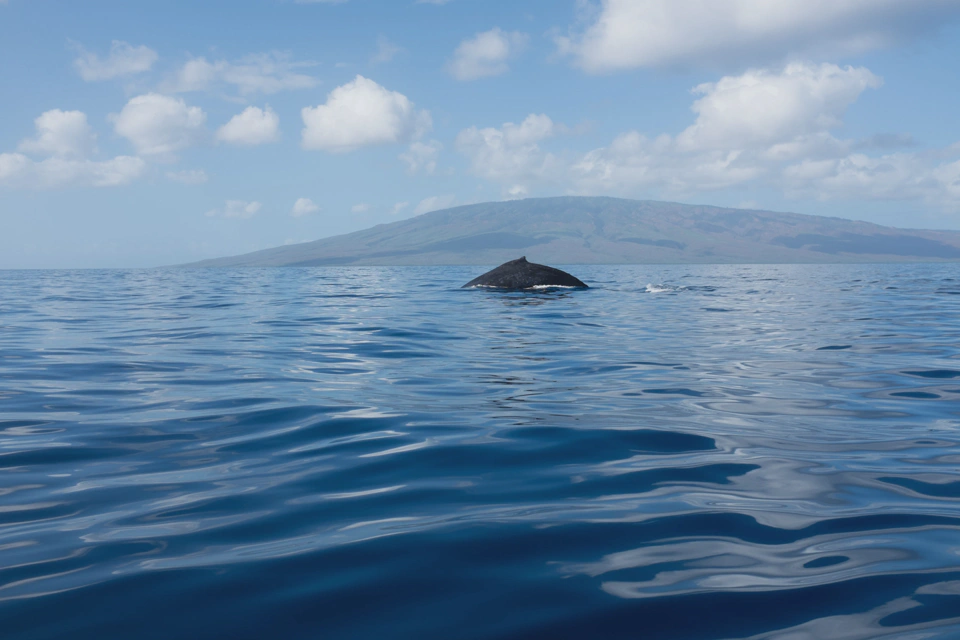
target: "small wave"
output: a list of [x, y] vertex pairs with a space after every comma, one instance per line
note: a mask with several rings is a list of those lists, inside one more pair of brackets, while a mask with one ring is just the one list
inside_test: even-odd
[[576, 289], [580, 289], [583, 287], [559, 285], [536, 285], [520, 289], [510, 289], [497, 286], [478, 284], [466, 288], [471, 289], [481, 289], [493, 291], [513, 292], [522, 291], [539, 291]]
[[648, 283], [645, 289], [646, 293], [660, 293], [677, 291], [682, 288], [659, 284], [656, 285]]
[[577, 289], [582, 287], [559, 285], [535, 285], [527, 289], [539, 290], [550, 289]]

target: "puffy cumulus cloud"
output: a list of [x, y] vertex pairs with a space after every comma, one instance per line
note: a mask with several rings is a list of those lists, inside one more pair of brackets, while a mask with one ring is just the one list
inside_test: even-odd
[[183, 170], [174, 172], [170, 171], [166, 173], [166, 177], [171, 180], [186, 185], [194, 185], [203, 184], [207, 182], [209, 178], [205, 171], [201, 169], [196, 169], [192, 170]]
[[171, 159], [174, 153], [196, 143], [203, 135], [205, 130], [206, 114], [198, 107], [190, 107], [181, 99], [153, 93], [133, 97], [118, 114], [111, 116], [116, 133], [128, 139], [134, 146], [140, 155], [155, 157], [159, 159]]
[[433, 126], [429, 112], [424, 110], [418, 111], [410, 100], [403, 94], [389, 90], [369, 79], [359, 75], [354, 80], [331, 91], [325, 104], [314, 107], [305, 107], [301, 112], [304, 125], [302, 132], [302, 145], [304, 149], [321, 150], [338, 153], [351, 151], [364, 146], [406, 142], [419, 138]]
[[20, 143], [19, 148], [21, 152], [46, 156], [71, 157], [85, 157], [92, 152], [96, 141], [96, 136], [88, 123], [86, 114], [79, 111], [64, 111], [56, 109], [45, 112], [35, 120], [36, 137]]
[[394, 204], [391, 210], [391, 215], [397, 215], [409, 207], [409, 202], [404, 201], [400, 202]]
[[608, 147], [590, 152], [573, 164], [568, 179], [586, 191], [654, 188], [677, 194], [722, 189], [761, 180], [779, 186], [782, 181], [781, 172], [791, 163], [805, 160], [842, 157], [850, 153], [853, 143], [835, 138], [830, 131], [840, 126], [847, 108], [867, 89], [880, 87], [883, 81], [865, 68], [841, 68], [835, 65], [790, 64], [778, 72], [754, 70], [695, 87], [694, 93], [700, 96], [691, 107], [697, 115], [696, 121], [676, 137], [663, 135], [651, 140], [635, 131], [620, 135]]
[[42, 189], [80, 186], [108, 187], [128, 184], [143, 175], [146, 170], [146, 164], [140, 157], [120, 156], [105, 160], [92, 159], [87, 156], [94, 151], [95, 135], [89, 125], [85, 114], [78, 111], [64, 111], [56, 109], [45, 112], [34, 121], [37, 133], [35, 138], [24, 140], [15, 153], [0, 153], [0, 185], [13, 188]]
[[279, 117], [268, 105], [265, 110], [251, 106], [236, 115], [227, 123], [218, 129], [216, 136], [217, 140], [225, 143], [250, 146], [279, 141]]
[[509, 70], [508, 60], [519, 53], [528, 43], [528, 35], [518, 32], [504, 32], [499, 27], [489, 31], [477, 34], [474, 38], [462, 41], [455, 51], [453, 58], [447, 65], [447, 70], [456, 79], [466, 81], [503, 74]]
[[524, 188], [525, 183], [543, 181], [556, 174], [560, 166], [559, 159], [541, 149], [539, 143], [558, 134], [565, 129], [544, 114], [531, 114], [520, 124], [506, 123], [500, 128], [488, 128], [480, 129], [473, 127], [461, 131], [456, 138], [456, 148], [470, 160], [471, 171], [475, 174], [493, 181], [506, 184], [507, 191], [516, 187]]
[[453, 195], [439, 195], [426, 198], [420, 201], [414, 210], [414, 214], [418, 215], [438, 210], [449, 208], [453, 206], [457, 203], [457, 198]]
[[459, 134], [456, 147], [470, 160], [471, 172], [501, 185], [505, 197], [523, 197], [530, 188], [546, 185], [573, 193], [636, 195], [653, 193], [683, 198], [694, 193], [747, 186], [776, 189], [793, 198], [917, 200], [960, 213], [960, 144], [937, 152], [891, 152], [869, 155], [864, 148], [877, 148], [873, 141], [862, 142], [837, 138], [832, 131], [841, 125], [845, 111], [866, 89], [880, 86], [880, 79], [864, 69], [809, 64], [786, 66], [781, 72], [751, 71], [694, 89], [699, 96], [693, 106], [697, 120], [676, 136], [662, 134], [650, 137], [633, 130], [620, 134], [608, 145], [588, 152], [555, 155], [540, 148], [539, 142], [555, 134], [559, 128], [546, 116], [531, 116], [520, 125], [505, 125], [499, 129], [466, 129]]
[[188, 92], [214, 90], [229, 86], [233, 86], [242, 97], [257, 94], [272, 94], [288, 90], [309, 89], [318, 85], [320, 81], [312, 76], [302, 73], [303, 69], [315, 66], [314, 62], [294, 62], [288, 54], [278, 52], [249, 55], [234, 62], [223, 60], [208, 61], [205, 57], [194, 58], [186, 62], [166, 88], [176, 92]]
[[299, 198], [294, 204], [291, 213], [292, 216], [297, 217], [302, 217], [319, 211], [320, 207], [314, 203], [310, 198]]
[[435, 172], [438, 158], [443, 146], [438, 140], [432, 140], [425, 143], [417, 141], [412, 143], [407, 151], [398, 157], [406, 164], [410, 174], [416, 174], [422, 170], [426, 174], [431, 175]]
[[208, 217], [219, 217], [237, 219], [249, 219], [256, 215], [262, 208], [262, 203], [255, 201], [227, 200], [224, 207], [207, 211], [205, 215]]
[[59, 157], [51, 157], [40, 161], [36, 161], [20, 153], [1, 153], [0, 158], [0, 185], [17, 188], [42, 189], [91, 186], [96, 187], [114, 187], [128, 184], [145, 174], [146, 164], [142, 159], [128, 156], [119, 156], [105, 161]]
[[841, 68], [835, 65], [790, 64], [779, 73], [755, 69], [738, 76], [728, 76], [715, 83], [702, 84], [694, 89], [694, 93], [703, 96], [693, 104], [693, 111], [698, 114], [697, 121], [677, 138], [678, 145], [686, 149], [723, 149], [764, 146], [795, 141], [800, 137], [819, 133], [840, 125], [846, 110], [867, 88], [879, 88], [883, 81], [865, 68]]
[[78, 55], [73, 64], [83, 80], [89, 82], [102, 81], [124, 76], [133, 75], [149, 71], [158, 59], [158, 54], [153, 50], [143, 45], [135, 47], [126, 42], [120, 41], [113, 41], [108, 55], [104, 59], [92, 52], [88, 51], [78, 44], [74, 45]]
[[574, 56], [577, 64], [589, 72], [605, 72], [638, 67], [762, 63], [781, 60], [791, 55], [837, 55], [861, 53], [915, 36], [960, 15], [960, 4], [951, 0], [735, 0], [604, 0], [588, 18], [585, 30], [557, 40], [560, 50]]

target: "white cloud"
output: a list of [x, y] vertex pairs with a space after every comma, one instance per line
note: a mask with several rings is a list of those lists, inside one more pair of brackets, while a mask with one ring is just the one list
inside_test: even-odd
[[524, 183], [540, 181], [557, 170], [558, 159], [542, 150], [538, 143], [560, 133], [564, 129], [545, 114], [531, 114], [520, 124], [506, 123], [500, 128], [469, 128], [460, 132], [456, 139], [456, 148], [470, 159], [471, 170], [474, 174], [506, 185], [508, 190]]
[[390, 62], [395, 56], [404, 51], [402, 47], [397, 46], [384, 36], [378, 37], [378, 47], [377, 51], [371, 58], [371, 63], [376, 64]]
[[426, 143], [417, 141], [412, 143], [407, 151], [398, 157], [407, 165], [409, 173], [415, 174], [422, 170], [426, 174], [431, 175], [435, 172], [438, 156], [443, 146], [438, 140], [432, 140]]
[[418, 204], [414, 210], [414, 214], [418, 215], [434, 211], [448, 208], [456, 204], [457, 200], [456, 196], [452, 195], [439, 195], [425, 198]]
[[126, 42], [113, 40], [109, 55], [105, 58], [101, 58], [95, 53], [85, 50], [81, 45], [74, 45], [78, 52], [78, 56], [74, 61], [74, 65], [82, 78], [88, 82], [100, 81], [128, 75], [133, 75], [149, 71], [158, 58], [158, 53], [143, 45], [135, 47]]
[[960, 4], [951, 0], [725, 0], [603, 0], [584, 31], [558, 40], [560, 51], [574, 55], [578, 65], [593, 73], [640, 67], [758, 63], [781, 61], [791, 55], [807, 56], [856, 54], [886, 46], [927, 31], [960, 14]]
[[363, 213], [367, 212], [370, 208], [369, 204], [365, 203], [359, 203], [351, 207], [351, 213]]
[[319, 211], [320, 207], [314, 203], [310, 198], [299, 198], [292, 207], [291, 215], [295, 217], [302, 217]]
[[790, 64], [781, 72], [749, 71], [739, 76], [728, 76], [715, 83], [702, 84], [694, 89], [694, 93], [703, 96], [694, 103], [692, 110], [698, 114], [696, 122], [678, 137], [677, 142], [684, 149], [712, 149], [749, 148], [796, 141], [798, 137], [819, 133], [840, 126], [846, 109], [867, 89], [880, 87], [883, 81], [865, 68], [841, 68], [835, 65]]
[[390, 91], [373, 81], [358, 75], [354, 80], [333, 90], [329, 95], [326, 103], [315, 107], [307, 107], [302, 110], [303, 127], [302, 134], [302, 146], [306, 149], [320, 149], [336, 153], [350, 151], [365, 146], [393, 143], [400, 143], [416, 139], [431, 128], [432, 124], [429, 112], [416, 110], [413, 103], [401, 93]]
[[218, 130], [216, 134], [216, 140], [232, 144], [252, 146], [272, 142], [279, 140], [279, 117], [268, 105], [265, 110], [251, 106], [235, 116]]
[[[88, 124], [86, 115], [78, 111], [65, 111], [54, 109], [44, 113], [34, 121], [37, 132], [36, 138], [24, 140], [19, 146], [20, 153], [0, 153], [0, 185], [16, 188], [43, 189], [77, 186], [109, 187], [128, 184], [143, 175], [147, 165], [142, 159], [129, 156], [120, 156], [106, 160], [94, 160], [86, 156], [94, 151], [95, 135]], [[36, 156], [49, 156], [41, 160], [35, 160], [24, 153]]]
[[686, 152], [680, 149], [673, 138], [663, 135], [651, 140], [634, 130], [617, 136], [609, 146], [591, 151], [573, 161], [560, 178], [575, 192], [590, 193], [628, 193], [651, 189], [677, 197], [696, 192], [715, 190], [746, 183], [764, 177], [772, 166], [759, 163], [755, 155], [746, 154], [741, 150], [722, 150], [698, 152]]
[[694, 92], [701, 96], [691, 107], [698, 116], [694, 123], [674, 138], [663, 134], [652, 141], [637, 132], [628, 132], [617, 137], [609, 147], [587, 153], [572, 168], [571, 180], [585, 190], [655, 187], [676, 194], [721, 189], [758, 180], [778, 184], [780, 171], [786, 164], [803, 159], [836, 158], [848, 154], [852, 143], [835, 138], [829, 131], [840, 126], [846, 109], [867, 89], [881, 86], [882, 80], [864, 68], [841, 68], [834, 65], [789, 64], [779, 73], [753, 70], [696, 87]]
[[227, 63], [223, 62], [216, 64], [210, 63], [205, 58], [201, 57], [187, 61], [177, 74], [176, 83], [171, 87], [173, 91], [183, 92], [202, 91], [207, 89], [217, 81]]
[[400, 213], [404, 210], [409, 207], [409, 202], [403, 201], [405, 202], [399, 202], [394, 204], [391, 210], [391, 215], [396, 215]]
[[519, 53], [527, 45], [528, 35], [518, 32], [504, 32], [499, 27], [489, 31], [477, 34], [474, 38], [462, 41], [455, 51], [453, 59], [447, 65], [448, 72], [457, 80], [466, 81], [486, 77], [500, 75], [507, 72], [509, 68], [507, 61]]
[[208, 181], [208, 176], [204, 170], [200, 169], [196, 169], [192, 170], [183, 170], [175, 172], [171, 171], [166, 173], [166, 177], [173, 181], [188, 185], [194, 185], [203, 184]]
[[920, 200], [933, 205], [960, 212], [960, 161], [935, 163], [921, 154], [898, 153], [872, 157], [857, 152], [843, 157], [820, 160], [806, 160], [787, 166], [782, 172], [782, 185], [787, 195], [794, 198], [839, 199]]
[[921, 201], [960, 212], [960, 144], [938, 152], [896, 152], [874, 156], [863, 152], [863, 143], [836, 138], [833, 132], [842, 125], [845, 111], [865, 90], [881, 86], [881, 80], [864, 68], [841, 68], [834, 65], [790, 64], [780, 72], [750, 71], [696, 87], [695, 122], [679, 134], [650, 137], [633, 130], [620, 134], [607, 146], [585, 153], [550, 154], [537, 144], [561, 129], [545, 115], [530, 116], [521, 124], [486, 129], [468, 128], [458, 135], [456, 148], [470, 160], [471, 172], [500, 185], [505, 197], [523, 197], [533, 187], [544, 186], [580, 194], [654, 195], [681, 198], [692, 194], [735, 187], [771, 188], [794, 198], [904, 199]]
[[129, 156], [120, 156], [104, 161], [68, 158], [54, 156], [41, 161], [35, 161], [20, 153], [1, 153], [0, 158], [0, 184], [16, 188], [45, 189], [79, 186], [110, 187], [126, 185], [143, 175], [146, 169], [146, 164], [142, 159]]
[[184, 100], [153, 93], [133, 97], [125, 106], [119, 114], [112, 116], [116, 133], [130, 140], [140, 155], [153, 156], [162, 159], [171, 159], [174, 153], [197, 142], [203, 134], [206, 115], [199, 107], [188, 107]]
[[282, 91], [314, 88], [320, 81], [299, 71], [316, 65], [311, 62], [293, 62], [288, 54], [275, 52], [246, 56], [232, 63], [225, 60], [209, 61], [203, 57], [194, 58], [185, 63], [168, 87], [171, 91], [182, 92], [205, 91], [229, 85], [234, 87], [242, 97], [256, 94], [274, 94]]
[[24, 153], [48, 156], [69, 157], [85, 157], [93, 151], [96, 137], [88, 123], [86, 115], [79, 111], [65, 111], [54, 109], [44, 113], [35, 120], [36, 138], [25, 140], [19, 144], [19, 150]]
[[251, 218], [261, 210], [262, 206], [261, 202], [255, 201], [227, 200], [223, 209], [214, 209], [206, 212], [206, 217], [218, 217], [240, 219], [247, 219]]

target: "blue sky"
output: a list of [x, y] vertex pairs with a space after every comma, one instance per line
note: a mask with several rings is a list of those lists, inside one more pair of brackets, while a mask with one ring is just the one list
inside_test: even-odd
[[0, 268], [154, 266], [233, 254], [344, 233], [457, 204], [533, 196], [581, 194], [661, 199], [846, 217], [905, 227], [960, 228], [960, 0], [563, 0], [331, 1], [253, 0], [207, 1], [0, 0], [0, 123]]

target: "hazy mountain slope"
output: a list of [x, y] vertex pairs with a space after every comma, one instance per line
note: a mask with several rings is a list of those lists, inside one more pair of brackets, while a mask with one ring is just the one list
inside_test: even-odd
[[477, 204], [447, 209], [345, 235], [237, 256], [203, 261], [188, 266], [215, 267], [258, 266], [495, 264], [524, 255], [531, 261], [560, 264], [589, 263], [858, 262], [932, 260], [960, 260], [960, 232], [897, 229], [864, 222], [814, 216], [599, 197], [560, 197]]

